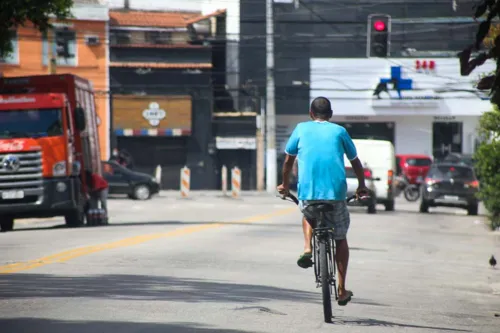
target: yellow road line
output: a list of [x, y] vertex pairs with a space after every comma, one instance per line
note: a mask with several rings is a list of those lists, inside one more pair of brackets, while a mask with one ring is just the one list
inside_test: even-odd
[[[177, 229], [169, 232], [143, 235], [136, 236], [108, 243], [78, 248], [61, 252], [26, 262], [22, 262], [0, 266], [0, 274], [16, 273], [22, 271], [28, 270], [55, 263], [60, 263], [68, 261], [75, 258], [107, 250], [132, 246], [155, 240], [162, 238], [181, 236], [202, 231], [208, 229], [212, 229], [231, 224], [219, 223], [207, 224], [200, 225]], [[288, 214], [296, 210], [296, 208], [290, 208], [277, 211], [271, 213], [257, 216], [238, 221], [238, 223], [253, 223], [264, 220], [269, 218]]]

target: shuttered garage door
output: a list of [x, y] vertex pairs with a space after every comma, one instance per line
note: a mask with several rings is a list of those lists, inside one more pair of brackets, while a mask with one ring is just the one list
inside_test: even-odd
[[132, 155], [134, 164], [134, 170], [153, 175], [156, 167], [162, 165], [162, 189], [173, 189], [178, 190], [180, 182], [180, 169], [185, 166], [187, 153], [187, 137], [117, 137], [118, 149], [124, 149]]

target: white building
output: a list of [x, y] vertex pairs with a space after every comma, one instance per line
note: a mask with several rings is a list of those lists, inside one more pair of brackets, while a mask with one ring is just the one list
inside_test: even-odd
[[[477, 137], [476, 130], [480, 116], [492, 108], [487, 96], [476, 91], [474, 84], [481, 74], [491, 73], [495, 66], [493, 60], [478, 68], [468, 77], [461, 77], [458, 58], [417, 59], [344, 59], [318, 58], [311, 60], [310, 89], [310, 99], [321, 96], [331, 99], [334, 116], [332, 120], [345, 126], [353, 137], [384, 138], [393, 141], [397, 154], [416, 154], [439, 155], [450, 151], [466, 153], [474, 152]], [[287, 138], [297, 123], [308, 120], [307, 109], [303, 115], [277, 115], [278, 146], [283, 149]], [[388, 92], [382, 92], [379, 99], [373, 94], [378, 83], [391, 80], [391, 71], [401, 72], [402, 83], [410, 85], [409, 90], [402, 90], [399, 95], [391, 83], [387, 83]]]

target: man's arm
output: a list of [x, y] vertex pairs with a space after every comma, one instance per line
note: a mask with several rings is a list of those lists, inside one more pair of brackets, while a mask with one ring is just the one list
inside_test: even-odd
[[278, 191], [283, 194], [284, 193], [288, 193], [290, 181], [290, 174], [293, 168], [294, 162], [298, 153], [299, 138], [297, 126], [292, 133], [287, 143], [285, 150], [286, 155], [282, 171], [282, 184], [278, 186]]
[[357, 177], [358, 181], [358, 189], [366, 189], [364, 171], [362, 164], [357, 155], [357, 150], [351, 138], [345, 128], [342, 133], [342, 140], [346, 156], [349, 160], [352, 167]]
[[356, 157], [352, 160], [350, 160], [350, 163], [357, 177], [358, 181], [358, 187], [360, 188], [364, 188], [366, 187], [365, 182], [364, 169], [361, 162], [358, 157]]
[[296, 156], [286, 154], [286, 155], [282, 170], [282, 174], [283, 178], [282, 183], [285, 188], [289, 188], [290, 178], [290, 174], [293, 168], [294, 163], [296, 159]]

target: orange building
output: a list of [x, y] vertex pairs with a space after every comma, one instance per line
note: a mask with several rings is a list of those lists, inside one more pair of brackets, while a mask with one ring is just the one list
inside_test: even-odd
[[14, 51], [7, 57], [0, 59], [0, 75], [7, 77], [46, 74], [50, 73], [49, 62], [50, 55], [49, 46], [56, 51], [56, 40], [64, 40], [67, 47], [65, 56], [57, 56], [56, 73], [61, 74], [70, 73], [86, 78], [92, 82], [96, 97], [96, 104], [99, 121], [99, 136], [102, 159], [107, 160], [109, 156], [109, 70], [108, 31], [109, 11], [106, 5], [100, 5], [98, 1], [76, 0], [72, 9], [73, 19], [63, 22], [54, 22], [54, 30], [46, 36], [30, 26], [20, 27], [12, 33], [12, 42]]

